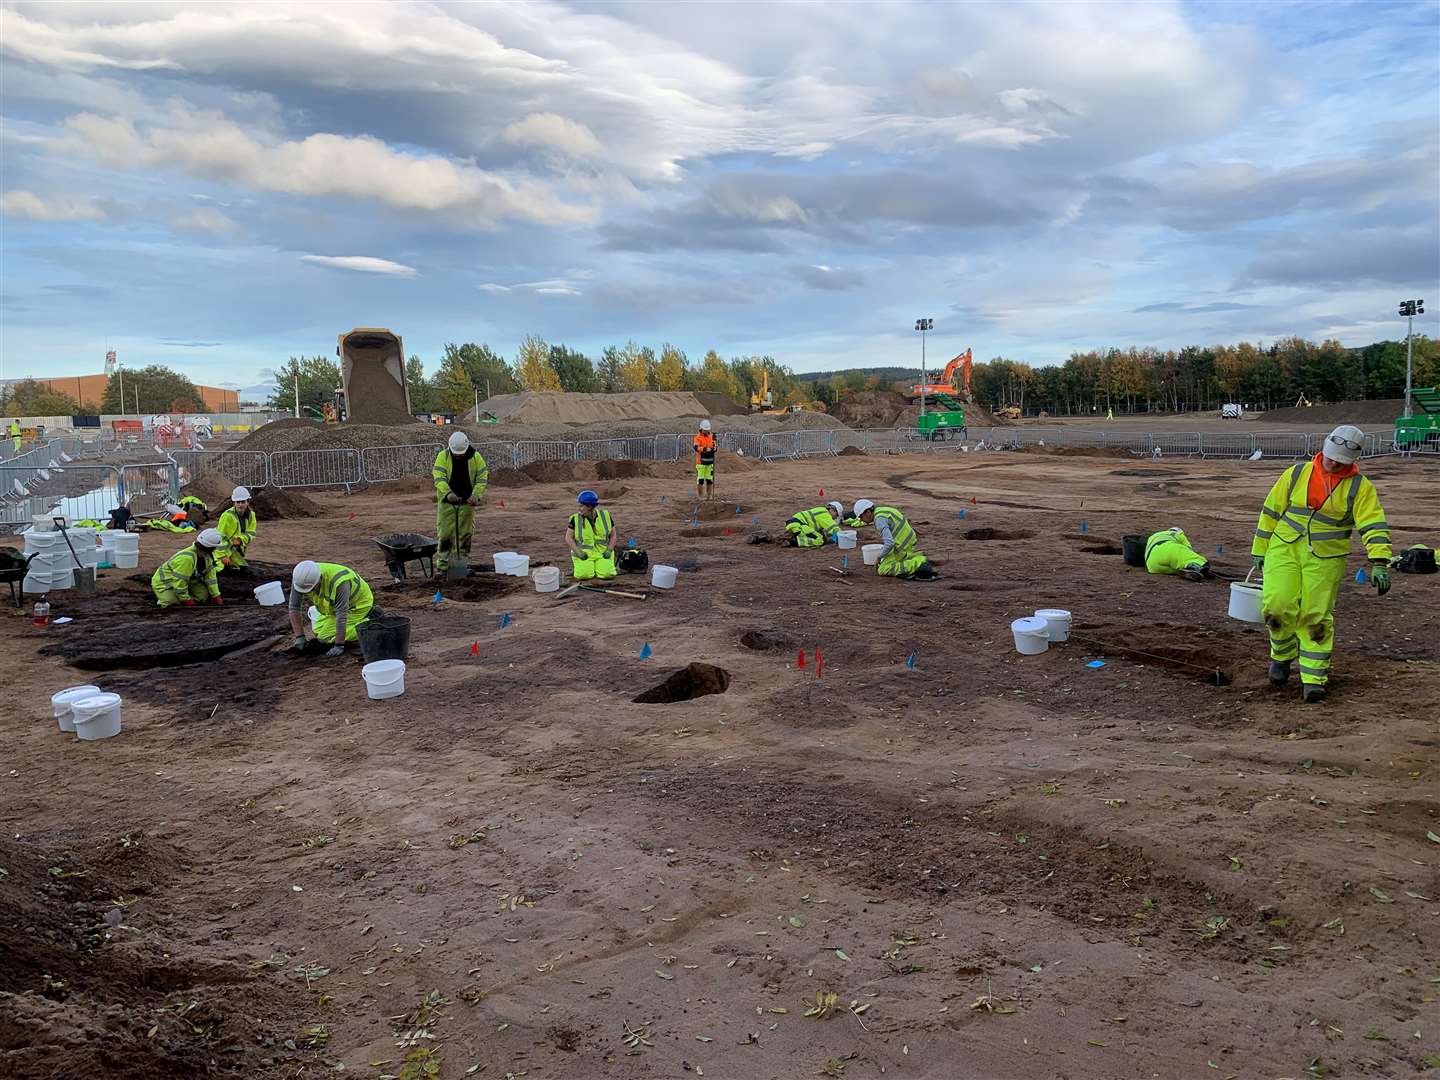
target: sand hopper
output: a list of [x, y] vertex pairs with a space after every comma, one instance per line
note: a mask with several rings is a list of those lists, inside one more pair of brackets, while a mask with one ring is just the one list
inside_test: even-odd
[[404, 423], [412, 421], [407, 382], [405, 376], [403, 343], [400, 336], [384, 328], [358, 328], [338, 336], [337, 355], [341, 360], [343, 389], [343, 419], [351, 422], [389, 424]]

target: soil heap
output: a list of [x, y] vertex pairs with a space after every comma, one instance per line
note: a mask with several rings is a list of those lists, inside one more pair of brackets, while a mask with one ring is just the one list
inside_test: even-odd
[[1260, 420], [1289, 423], [1312, 423], [1319, 429], [1343, 423], [1362, 425], [1381, 425], [1390, 424], [1403, 414], [1404, 399], [1380, 399], [1363, 401], [1351, 401], [1305, 407], [1294, 407], [1278, 409], [1260, 414]]
[[918, 405], [912, 405], [904, 395], [892, 391], [868, 390], [849, 393], [843, 396], [832, 408], [831, 414], [846, 425], [853, 428], [881, 428], [914, 427], [919, 412]]
[[[712, 415], [711, 403], [703, 401], [693, 392], [640, 392], [605, 394], [526, 392], [493, 396], [480, 404], [480, 409], [493, 415], [503, 422], [528, 425], [591, 424], [603, 422], [659, 420], [674, 418], [706, 418]], [[730, 400], [722, 395], [706, 394], [708, 399]], [[736, 405], [732, 411], [743, 411]]]

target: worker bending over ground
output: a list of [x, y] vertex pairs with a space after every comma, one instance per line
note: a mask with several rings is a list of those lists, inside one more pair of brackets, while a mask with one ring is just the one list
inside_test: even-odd
[[432, 468], [437, 500], [437, 536], [439, 544], [435, 565], [441, 573], [445, 572], [452, 558], [456, 556], [468, 564], [471, 550], [475, 508], [488, 485], [488, 467], [482, 455], [471, 445], [466, 432], [456, 431], [449, 436], [447, 447], [439, 452]]
[[1167, 530], [1154, 533], [1148, 538], [1145, 549], [1145, 565], [1148, 573], [1163, 575], [1181, 575], [1189, 580], [1200, 581], [1210, 572], [1208, 559], [1194, 551], [1185, 533], [1179, 527], [1172, 527]]
[[707, 419], [701, 419], [699, 426], [699, 430], [692, 441], [696, 456], [696, 497], [710, 499], [714, 498], [714, 477], [716, 450], [716, 441], [713, 435], [711, 422]]
[[937, 576], [925, 555], [917, 550], [918, 541], [915, 531], [903, 514], [895, 508], [884, 506], [877, 507], [872, 500], [860, 499], [855, 502], [853, 514], [864, 525], [873, 525], [879, 532], [883, 546], [877, 565], [877, 574], [905, 579], [929, 580]]
[[1291, 662], [1298, 659], [1304, 701], [1310, 703], [1324, 700], [1334, 644], [1334, 608], [1350, 548], [1351, 531], [1357, 529], [1372, 563], [1370, 579], [1382, 597], [1390, 590], [1390, 538], [1384, 512], [1372, 482], [1360, 474], [1356, 462], [1363, 445], [1363, 432], [1351, 424], [1336, 427], [1313, 459], [1287, 468], [1273, 485], [1260, 511], [1251, 549], [1256, 568], [1263, 568], [1261, 611], [1269, 632], [1270, 653], [1269, 679], [1280, 686], [1288, 680]]
[[787, 520], [785, 527], [789, 535], [788, 545], [806, 548], [823, 546], [839, 529], [838, 521], [843, 518], [843, 505], [837, 500], [826, 505], [799, 511]]
[[224, 543], [224, 537], [217, 529], [205, 529], [199, 533], [194, 542], [176, 552], [156, 569], [150, 581], [159, 607], [167, 609], [177, 605], [192, 606], [205, 601], [217, 605], [223, 604], [217, 579], [218, 566], [216, 552]]
[[599, 499], [596, 492], [586, 489], [576, 497], [581, 509], [570, 516], [565, 539], [572, 555], [572, 569], [575, 580], [605, 579], [617, 577], [616, 547], [618, 538], [610, 512], [599, 508]]
[[314, 635], [317, 640], [333, 644], [324, 656], [333, 658], [342, 655], [346, 643], [357, 640], [357, 627], [367, 620], [375, 603], [369, 585], [357, 572], [342, 565], [304, 560], [294, 567], [288, 607], [289, 619], [293, 634], [292, 649], [302, 651], [306, 643], [303, 620], [307, 602], [317, 609], [318, 617], [314, 622]]
[[247, 487], [237, 486], [232, 490], [231, 506], [221, 513], [216, 527], [226, 540], [220, 559], [223, 569], [242, 569], [246, 567], [246, 553], [257, 532], [257, 515], [250, 503], [251, 495]]

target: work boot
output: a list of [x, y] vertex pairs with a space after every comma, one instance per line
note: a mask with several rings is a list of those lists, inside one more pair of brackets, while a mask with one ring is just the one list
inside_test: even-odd
[[1290, 675], [1290, 661], [1280, 661], [1272, 659], [1269, 665], [1268, 674], [1270, 683], [1278, 686], [1283, 685], [1287, 682]]
[[1308, 684], [1303, 687], [1302, 696], [1303, 702], [1307, 704], [1314, 704], [1323, 702], [1326, 696], [1326, 690], [1325, 686], [1316, 684]]

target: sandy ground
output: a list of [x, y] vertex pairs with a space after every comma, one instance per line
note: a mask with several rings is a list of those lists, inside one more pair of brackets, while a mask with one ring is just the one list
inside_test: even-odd
[[[1330, 704], [1313, 708], [1265, 683], [1263, 634], [1225, 616], [1226, 586], [1147, 577], [1118, 557], [1120, 536], [1180, 523], [1221, 566], [1244, 571], [1256, 507], [1280, 466], [981, 454], [791, 462], [727, 477], [696, 525], [685, 482], [645, 478], [614, 485], [609, 503], [623, 534], [682, 571], [678, 588], [640, 602], [591, 593], [564, 602], [484, 573], [432, 600], [433, 581], [376, 590], [383, 605], [414, 620], [406, 695], [367, 700], [356, 660], [292, 659], [269, 650], [282, 618], [245, 601], [158, 616], [127, 571], [105, 573], [97, 598], [56, 597], [74, 624], [40, 630], [10, 615], [0, 812], [0, 1074], [34, 1078], [354, 1075], [613, 1078], [1409, 1076], [1439, 1053], [1440, 808], [1440, 577], [1400, 577], [1389, 598], [1345, 586]], [[905, 508], [944, 578], [921, 584], [834, 573], [840, 553], [747, 545], [746, 534], [821, 501], [872, 496]], [[427, 495], [380, 490], [319, 496], [321, 518], [263, 522], [253, 556], [281, 565], [307, 555], [349, 563], [385, 585], [375, 534], [434, 527]], [[549, 484], [492, 492], [477, 525], [476, 553], [512, 548], [555, 561], [573, 489]], [[1399, 545], [1440, 539], [1440, 471], [1397, 461], [1372, 468]], [[55, 731], [48, 695], [88, 679], [126, 695], [123, 735], [85, 744]], [[1009, 620], [1053, 604], [1075, 611], [1075, 640], [1034, 658], [1012, 651]], [[632, 701], [691, 663], [725, 669], [726, 692], [669, 704]], [[157, 535], [141, 544], [146, 574], [179, 541]]]

